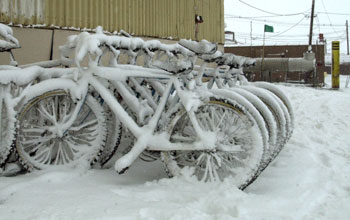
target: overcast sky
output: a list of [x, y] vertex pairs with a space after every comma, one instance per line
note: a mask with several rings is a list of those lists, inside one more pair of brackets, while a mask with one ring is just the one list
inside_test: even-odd
[[[293, 45], [296, 44], [308, 44], [308, 40], [310, 20], [312, 0], [225, 0], [225, 16], [226, 30], [235, 32], [235, 37], [239, 44], [246, 45], [251, 45], [251, 39], [250, 34], [252, 28], [252, 45], [262, 45], [263, 41], [264, 27], [264, 23], [274, 27], [274, 33], [265, 33], [266, 45], [285, 44]], [[319, 33], [323, 33], [328, 45], [328, 52], [331, 48], [331, 41], [338, 40], [340, 41], [341, 52], [346, 53], [346, 20], [350, 21], [350, 0], [315, 0], [315, 14], [313, 32], [313, 43], [316, 43]]]

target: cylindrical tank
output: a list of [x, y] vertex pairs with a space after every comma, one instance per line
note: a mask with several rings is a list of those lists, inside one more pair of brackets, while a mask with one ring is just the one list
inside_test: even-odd
[[256, 72], [264, 71], [275, 72], [310, 72], [315, 70], [315, 54], [311, 52], [305, 52], [303, 58], [263, 58], [265, 59], [260, 58], [256, 58], [256, 65], [252, 67], [246, 68], [245, 70]]

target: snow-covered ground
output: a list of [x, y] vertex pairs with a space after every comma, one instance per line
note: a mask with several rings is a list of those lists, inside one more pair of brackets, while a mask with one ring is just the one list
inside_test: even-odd
[[[258, 179], [243, 192], [237, 189], [228, 181], [221, 183], [201, 183], [188, 176], [168, 180], [160, 162], [148, 163], [139, 160], [125, 175], [118, 175], [112, 170], [78, 170], [42, 172], [38, 171], [14, 177], [0, 177], [0, 220], [19, 220], [24, 219], [41, 220], [140, 219], [150, 220], [181, 219], [201, 219], [280, 220], [290, 219], [303, 220], [320, 219], [335, 220], [350, 219], [350, 89], [342, 88], [338, 91], [323, 88], [319, 89], [293, 85], [277, 85], [290, 96], [295, 112], [295, 129], [292, 137], [275, 161], [266, 169]], [[341, 86], [344, 87], [346, 78], [342, 78]], [[326, 80], [330, 86], [330, 75]]]

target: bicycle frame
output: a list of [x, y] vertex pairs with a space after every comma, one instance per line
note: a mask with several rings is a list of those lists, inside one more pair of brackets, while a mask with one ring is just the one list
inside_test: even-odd
[[[175, 75], [171, 75], [167, 72], [162, 70], [151, 69], [127, 65], [121, 65], [112, 68], [104, 67], [93, 67], [80, 71], [80, 77], [77, 82], [80, 100], [77, 104], [71, 117], [62, 127], [62, 133], [70, 127], [79, 113], [79, 111], [84, 102], [85, 98], [88, 93], [88, 86], [91, 85], [118, 118], [137, 139], [131, 150], [117, 161], [115, 167], [118, 172], [122, 172], [132, 164], [144, 150], [161, 151], [186, 150], [214, 150], [216, 138], [214, 133], [202, 130], [195, 116], [194, 112], [200, 103], [200, 99], [196, 94], [195, 88], [191, 90], [182, 88], [179, 76]], [[112, 81], [122, 81], [129, 77], [141, 77], [147, 79], [155, 78], [160, 79], [165, 79], [169, 80], [167, 85], [156, 109], [153, 115], [145, 126], [139, 126], [129, 114], [124, 109], [112, 93], [100, 80], [105, 79]], [[196, 141], [190, 144], [182, 143], [174, 143], [170, 142], [170, 134], [166, 132], [156, 132], [158, 123], [165, 108], [170, 95], [174, 88], [177, 96], [184, 106], [197, 135]], [[115, 72], [119, 69], [125, 73], [121, 76]], [[190, 96], [193, 98], [188, 98]]]

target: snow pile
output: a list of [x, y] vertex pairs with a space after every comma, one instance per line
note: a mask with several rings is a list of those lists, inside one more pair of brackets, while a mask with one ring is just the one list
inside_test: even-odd
[[11, 28], [8, 26], [4, 24], [0, 23], [0, 52], [2, 51], [6, 51], [12, 49], [21, 47], [20, 46], [18, 40], [13, 36], [13, 32]]
[[[230, 219], [249, 220], [292, 220], [307, 219], [328, 220], [332, 219], [343, 220], [350, 219], [350, 145], [349, 141], [350, 117], [350, 89], [343, 88], [338, 91], [310, 88], [302, 86], [288, 86], [278, 85], [289, 97], [295, 112], [295, 130], [290, 140], [276, 159], [244, 193], [233, 187], [230, 178], [222, 183], [200, 183], [188, 174], [180, 178], [167, 179], [161, 162], [147, 163], [140, 161], [133, 165], [126, 174], [118, 176], [114, 170], [76, 170], [44, 172], [38, 171], [15, 177], [0, 177], [0, 211], [2, 220], [47, 219], [53, 220], [64, 219], [100, 219], [152, 219], [156, 220], [173, 219], [198, 219], [202, 220], [213, 219], [226, 220]], [[330, 76], [326, 78], [328, 85]]]

